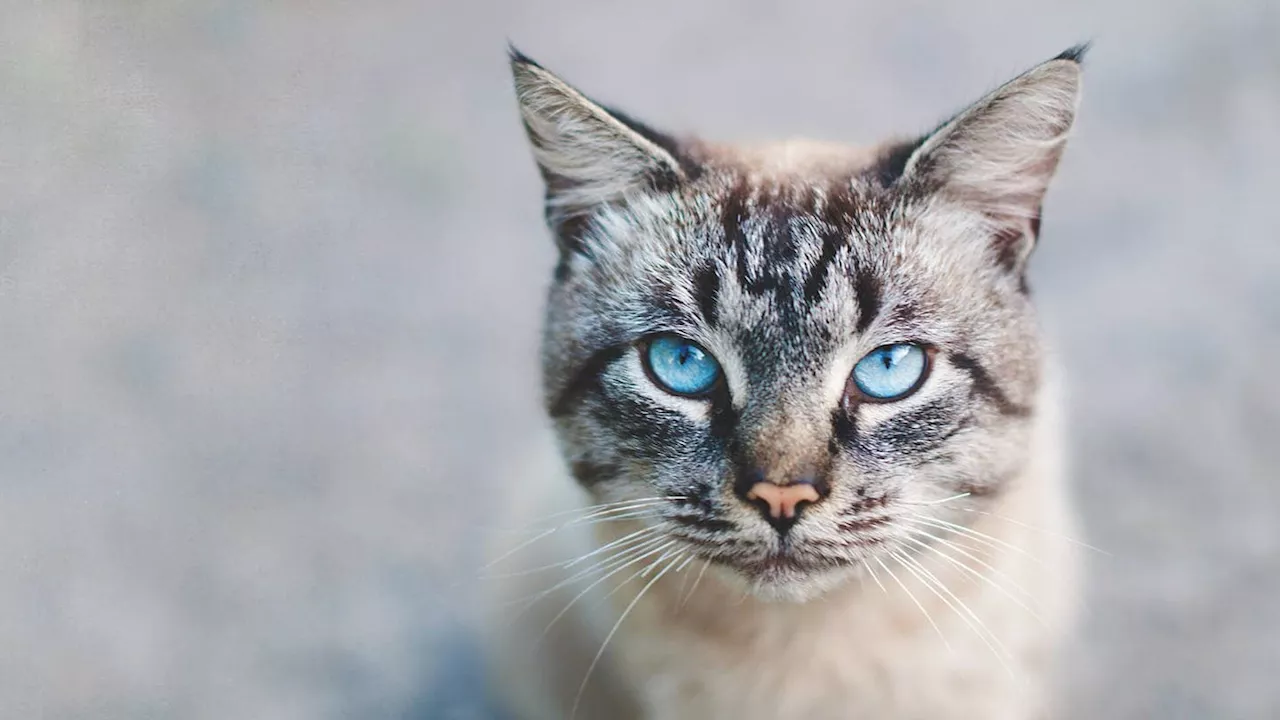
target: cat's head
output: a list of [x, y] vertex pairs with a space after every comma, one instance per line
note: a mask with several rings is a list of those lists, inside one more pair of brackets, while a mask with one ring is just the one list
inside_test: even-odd
[[544, 381], [547, 404], [573, 475], [601, 502], [658, 499], [628, 506], [676, 546], [728, 568], [760, 596], [806, 597], [851, 575], [886, 552], [911, 552], [904, 519], [924, 513], [945, 519], [946, 499], [967, 493], [965, 502], [980, 502], [1015, 481], [1027, 463], [1042, 353], [1023, 273], [1039, 229], [1041, 202], [1075, 116], [1082, 48], [1067, 51], [996, 89], [927, 135], [867, 150], [805, 142], [739, 148], [672, 138], [589, 99], [535, 62], [513, 51], [512, 63], [520, 111], [546, 185], [546, 215], [561, 252], [549, 298], [544, 341]]

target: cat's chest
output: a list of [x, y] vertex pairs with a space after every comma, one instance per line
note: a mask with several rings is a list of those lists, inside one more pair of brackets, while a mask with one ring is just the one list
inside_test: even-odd
[[[937, 630], [913, 606], [908, 610], [873, 598], [861, 605], [828, 606], [807, 616], [783, 617], [728, 606], [716, 609], [718, 619], [699, 628], [697, 619], [685, 626], [669, 623], [656, 633], [653, 626], [627, 635], [625, 657], [637, 677], [646, 678], [637, 688], [649, 717], [675, 720], [681, 718], [731, 718], [745, 720], [786, 717], [831, 718], [926, 717], [930, 718], [1023, 717], [1022, 710], [1030, 701], [1031, 689], [1017, 664], [998, 658], [960, 619], [936, 618]], [[991, 627], [1005, 634], [1016, 629]]]

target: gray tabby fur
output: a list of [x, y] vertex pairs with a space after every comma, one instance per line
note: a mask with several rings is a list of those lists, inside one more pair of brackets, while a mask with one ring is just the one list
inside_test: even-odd
[[[673, 139], [593, 102], [536, 63], [513, 51], [512, 65], [520, 111], [547, 187], [547, 217], [561, 253], [549, 296], [543, 350], [545, 395], [566, 464], [579, 483], [576, 490], [559, 472], [522, 469], [517, 513], [527, 518], [628, 500], [594, 522], [573, 523], [497, 567], [518, 572], [499, 585], [498, 600], [542, 594], [531, 613], [495, 626], [495, 669], [514, 711], [524, 717], [587, 718], [1028, 718], [1042, 714], [1051, 652], [1069, 624], [1076, 575], [1069, 512], [1062, 488], [1057, 406], [1025, 281], [1025, 263], [1038, 234], [1041, 202], [1076, 113], [1082, 49], [1072, 49], [1010, 81], [922, 138], [863, 149], [803, 141], [744, 148]], [[648, 376], [640, 359], [644, 341], [660, 331], [681, 334], [708, 349], [724, 367], [725, 386], [710, 399], [664, 393]], [[853, 364], [873, 348], [905, 340], [931, 347], [931, 371], [920, 390], [899, 402], [871, 403], [848, 391]], [[779, 484], [815, 476], [831, 494], [805, 510], [789, 533], [781, 535], [734, 488], [751, 468]], [[628, 607], [630, 611], [596, 664], [596, 651]], [[520, 573], [592, 554], [578, 565]], [[599, 572], [573, 574], [601, 560]]]

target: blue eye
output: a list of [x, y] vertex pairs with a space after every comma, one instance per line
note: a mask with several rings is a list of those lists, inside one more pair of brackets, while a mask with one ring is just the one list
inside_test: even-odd
[[645, 352], [645, 360], [651, 376], [665, 390], [678, 395], [701, 395], [714, 387], [721, 374], [720, 366], [711, 354], [692, 341], [672, 335], [661, 335], [650, 341]]
[[926, 374], [928, 362], [924, 349], [918, 345], [906, 343], [878, 347], [866, 355], [856, 364], [853, 373], [854, 382], [862, 393], [872, 400], [889, 401], [901, 399], [917, 389]]

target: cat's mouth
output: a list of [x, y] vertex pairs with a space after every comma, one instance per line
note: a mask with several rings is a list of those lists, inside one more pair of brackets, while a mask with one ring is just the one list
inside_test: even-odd
[[719, 562], [732, 570], [751, 594], [760, 599], [771, 601], [807, 601], [838, 585], [849, 576], [852, 566], [849, 560], [812, 554], [783, 547], [758, 556], [729, 559], [724, 557]]
[[793, 544], [789, 542], [753, 552], [716, 556], [713, 561], [730, 571], [749, 587], [753, 594], [766, 599], [805, 599], [835, 586], [857, 573], [857, 568], [864, 563], [866, 558], [878, 555], [873, 543], [838, 549], [810, 546], [803, 542]]
[[813, 556], [788, 546], [784, 546], [759, 556], [735, 559], [729, 563], [749, 579], [756, 582], [776, 582], [814, 574], [842, 565], [832, 560]]
[[766, 574], [810, 570], [810, 566], [793, 553], [784, 550], [778, 553], [772, 554], [751, 564], [750, 568], [759, 574]]

